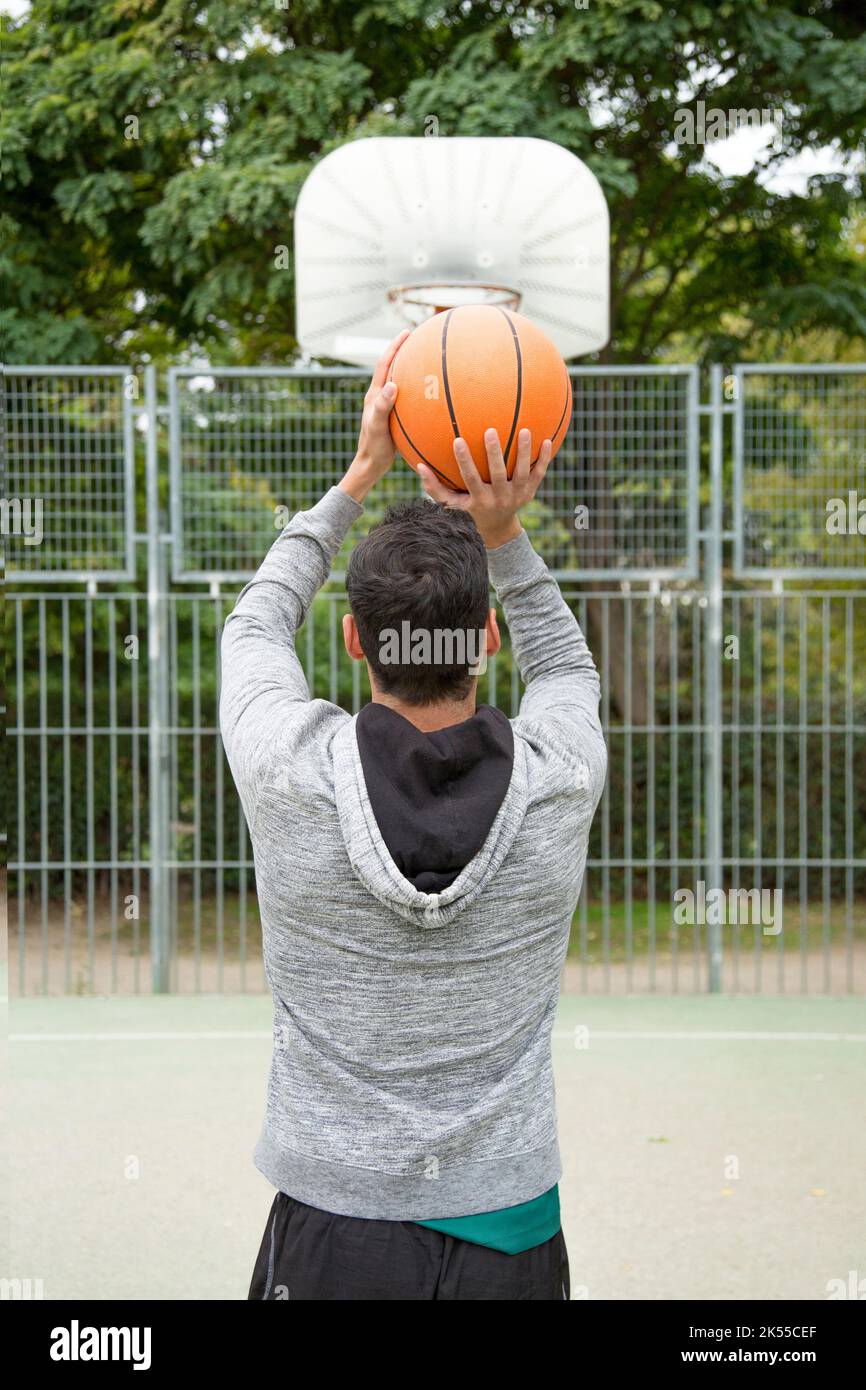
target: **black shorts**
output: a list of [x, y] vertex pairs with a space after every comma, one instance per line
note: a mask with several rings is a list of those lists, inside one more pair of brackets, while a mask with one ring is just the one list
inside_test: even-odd
[[561, 1301], [569, 1299], [569, 1268], [562, 1230], [541, 1245], [514, 1255], [472, 1244], [410, 1222], [364, 1219], [332, 1214], [304, 1204], [280, 1192], [274, 1199], [255, 1265], [249, 1293], [249, 1300], [354, 1301], [485, 1301], [508, 1300]]

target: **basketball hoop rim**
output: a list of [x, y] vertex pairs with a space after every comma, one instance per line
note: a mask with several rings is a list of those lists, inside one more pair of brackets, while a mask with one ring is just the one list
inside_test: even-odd
[[[490, 282], [442, 280], [438, 281], [422, 281], [394, 286], [388, 292], [389, 302], [396, 306], [403, 305], [427, 311], [428, 316], [452, 308], [471, 303], [490, 304], [517, 312], [522, 298], [520, 291], [505, 285]], [[442, 302], [434, 295], [438, 289], [449, 293], [441, 297]], [[478, 293], [478, 299], [462, 297]], [[457, 304], [446, 302], [456, 296]]]

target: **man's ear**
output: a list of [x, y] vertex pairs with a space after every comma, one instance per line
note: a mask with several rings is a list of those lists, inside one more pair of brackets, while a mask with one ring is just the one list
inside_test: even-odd
[[495, 608], [491, 607], [488, 613], [486, 628], [487, 641], [486, 650], [488, 656], [493, 656], [497, 654], [501, 648], [501, 636], [499, 631], [496, 610]]
[[344, 643], [347, 653], [352, 660], [359, 661], [364, 659], [364, 653], [361, 646], [355, 621], [351, 613], [347, 613], [343, 616], [342, 624]]

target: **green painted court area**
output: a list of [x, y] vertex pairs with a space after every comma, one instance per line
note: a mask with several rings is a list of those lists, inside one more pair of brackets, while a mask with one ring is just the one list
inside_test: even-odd
[[[855, 998], [603, 997], [565, 995], [554, 1036], [563, 1173], [561, 1191], [574, 1297], [596, 1299], [827, 1299], [829, 1281], [866, 1277], [866, 1002]], [[250, 1161], [263, 1111], [270, 1046], [270, 1001], [265, 997], [166, 997], [18, 1000], [10, 1006], [11, 1201], [9, 1278], [41, 1279], [45, 1298], [243, 1299], [273, 1192]]]

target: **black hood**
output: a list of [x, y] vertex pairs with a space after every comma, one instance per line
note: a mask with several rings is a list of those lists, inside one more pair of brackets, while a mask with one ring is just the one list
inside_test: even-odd
[[510, 784], [514, 759], [514, 743], [510, 720], [500, 711], [483, 705], [466, 721], [432, 733], [423, 733], [402, 716], [383, 704], [371, 703], [362, 709], [356, 719], [356, 736], [367, 793], [381, 836], [397, 868], [420, 893], [438, 893], [452, 884], [485, 842]]

